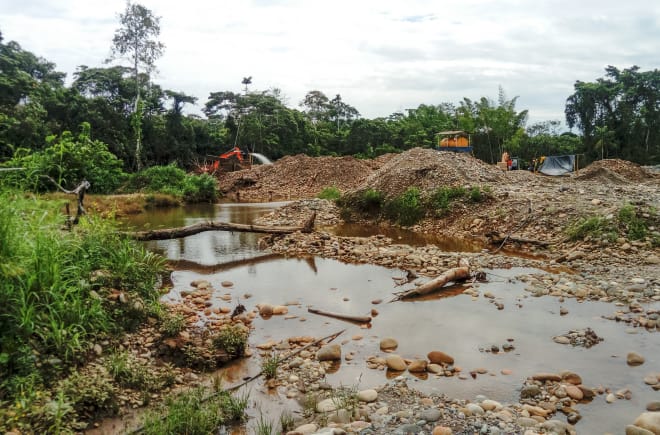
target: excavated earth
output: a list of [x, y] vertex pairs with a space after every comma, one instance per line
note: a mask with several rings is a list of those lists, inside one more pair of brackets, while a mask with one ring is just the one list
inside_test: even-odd
[[[355, 177], [352, 186], [341, 185], [347, 197], [372, 188], [389, 198], [401, 194], [410, 186], [418, 187], [424, 196], [441, 187], [479, 187], [489, 193], [483, 202], [458, 201], [443, 217], [428, 217], [409, 229], [418, 233], [462, 239], [483, 246], [482, 252], [446, 252], [434, 245], [418, 246], [402, 245], [382, 235], [367, 237], [341, 237], [325, 231], [325, 227], [342, 223], [344, 217], [367, 225], [375, 222], [360, 215], [343, 213], [333, 202], [309, 198], [293, 202], [261, 218], [257, 223], [294, 225], [301, 223], [313, 212], [317, 213], [317, 231], [310, 234], [296, 233], [284, 236], [269, 236], [262, 241], [272, 251], [293, 256], [315, 255], [355, 263], [368, 263], [411, 270], [421, 275], [433, 277], [456, 265], [458, 258], [466, 258], [475, 269], [520, 266], [552, 271], [552, 275], [526, 276], [527, 290], [536, 296], [547, 295], [563, 298], [612, 302], [611, 319], [658, 332], [660, 325], [657, 303], [660, 299], [660, 222], [657, 211], [660, 206], [660, 177], [635, 164], [620, 160], [602, 160], [565, 177], [550, 177], [525, 171], [505, 172], [465, 154], [444, 153], [425, 149], [412, 150], [382, 159], [367, 176]], [[547, 401], [528, 402], [521, 394], [521, 401], [500, 414], [481, 405], [481, 409], [454, 403], [449, 399], [440, 400], [445, 418], [410, 433], [453, 433], [492, 433], [575, 433], [575, 427], [551, 419], [542, 408], [549, 406]], [[630, 204], [649, 227], [646, 237], [634, 241], [626, 236], [626, 228], [618, 227], [618, 236], [594, 234], [575, 241], [567, 238], [567, 229], [580, 219], [598, 217], [607, 222], [616, 220], [619, 209]], [[539, 389], [544, 397], [555, 400], [567, 389], [578, 395], [608, 394], [607, 402], [614, 393], [585, 387], [565, 380], [559, 374], [531, 374], [525, 388]], [[424, 409], [421, 395], [412, 401], [410, 418], [399, 419], [370, 433], [407, 433], [400, 421], [429, 421], [414, 411]], [[400, 396], [388, 403], [386, 391], [406, 391], [405, 396], [411, 398], [414, 394], [397, 383], [383, 387], [378, 404], [398, 409], [403, 402]], [[566, 336], [556, 337], [557, 342], [582, 340], [590, 331], [570, 331]], [[451, 415], [452, 408], [466, 419], [462, 428]], [[577, 419], [569, 402], [565, 411], [569, 421]], [[477, 415], [495, 418], [491, 422], [475, 419]], [[650, 403], [648, 410], [655, 414], [658, 403]], [[623, 398], [627, 392], [619, 391], [615, 396]], [[423, 398], [430, 403], [439, 398]], [[509, 250], [505, 256], [500, 247]], [[379, 225], [393, 225], [383, 221]]]

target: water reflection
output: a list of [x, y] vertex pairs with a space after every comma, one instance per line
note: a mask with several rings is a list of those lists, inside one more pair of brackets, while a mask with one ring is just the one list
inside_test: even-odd
[[[566, 369], [578, 372], [588, 387], [604, 386], [615, 390], [628, 387], [633, 393], [632, 399], [605, 405], [603, 397], [597, 397], [593, 403], [577, 406], [584, 418], [576, 426], [581, 433], [622, 432], [657, 394], [641, 381], [647, 372], [660, 365], [660, 341], [655, 334], [639, 328], [630, 335], [622, 325], [601, 318], [617, 309], [611, 304], [592, 302], [584, 303], [571, 299], [562, 302], [552, 297], [531, 298], [524, 290], [525, 284], [515, 279], [517, 275], [541, 271], [515, 268], [489, 271], [500, 280], [472, 285], [482, 293], [490, 292], [503, 307], [500, 311], [491, 299], [463, 294], [460, 286], [416, 300], [372, 305], [374, 299], [390, 300], [393, 293], [412, 286], [397, 287], [392, 278], [404, 275], [403, 271], [370, 265], [351, 265], [324, 258], [289, 259], [278, 256], [265, 256], [255, 248], [258, 235], [211, 232], [176, 241], [155, 242], [149, 245], [178, 261], [176, 271], [172, 273], [173, 289], [165, 298], [177, 300], [181, 290], [189, 290], [191, 281], [201, 278], [208, 280], [217, 290], [214, 306], [233, 306], [240, 301], [250, 310], [258, 303], [289, 304], [289, 316], [274, 316], [269, 319], [256, 318], [250, 340], [251, 346], [270, 340], [282, 340], [291, 336], [308, 335], [319, 337], [344, 329], [342, 354], [354, 353], [352, 361], [342, 361], [336, 372], [328, 372], [326, 380], [333, 385], [353, 385], [360, 379], [359, 388], [370, 388], [384, 383], [393, 373], [368, 369], [365, 362], [370, 355], [385, 356], [379, 349], [380, 338], [393, 337], [400, 341], [396, 353], [406, 358], [425, 358], [429, 351], [440, 350], [452, 356], [465, 373], [484, 367], [489, 373], [465, 379], [430, 376], [424, 380], [408, 374], [412, 386], [423, 391], [441, 393], [470, 400], [480, 393], [501, 402], [517, 402], [519, 389], [526, 377], [540, 371], [557, 372]], [[217, 220], [248, 219], [244, 208], [221, 204], [191, 216], [168, 217], [169, 226], [188, 225], [210, 217]], [[556, 344], [551, 337], [591, 326], [605, 341], [589, 349]], [[336, 319], [308, 313], [309, 306], [323, 310], [367, 316], [373, 307], [381, 313], [371, 321], [371, 330]], [[260, 358], [254, 357], [238, 363], [231, 369], [242, 376], [253, 375], [260, 371]], [[624, 359], [628, 350], [636, 350], [646, 357], [647, 363], [638, 367], [628, 367]], [[491, 353], [479, 350], [510, 342], [516, 347], [510, 352]], [[278, 403], [263, 403], [262, 408], [295, 406], [295, 402], [280, 397]], [[228, 290], [220, 285], [226, 279], [235, 285]], [[560, 305], [568, 309], [569, 315], [559, 316]], [[231, 302], [224, 302], [219, 295], [232, 295]], [[258, 205], [250, 205], [252, 213], [261, 210]], [[348, 340], [358, 334], [365, 337], [360, 340]], [[660, 309], [660, 303], [653, 303], [649, 308]], [[502, 375], [504, 369], [511, 370], [512, 375]]]

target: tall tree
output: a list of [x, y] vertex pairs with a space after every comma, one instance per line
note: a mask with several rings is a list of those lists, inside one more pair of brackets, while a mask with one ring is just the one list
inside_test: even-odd
[[141, 170], [142, 111], [143, 107], [140, 97], [140, 70], [143, 69], [149, 81], [149, 74], [155, 70], [155, 61], [162, 56], [164, 45], [157, 39], [160, 34], [160, 17], [154, 16], [150, 10], [139, 4], [134, 4], [128, 1], [124, 13], [119, 15], [121, 27], [116, 30], [113, 40], [112, 52], [110, 60], [120, 58], [126, 58], [131, 61], [135, 83], [135, 97], [134, 110], [132, 123], [136, 140], [135, 159], [137, 170]]

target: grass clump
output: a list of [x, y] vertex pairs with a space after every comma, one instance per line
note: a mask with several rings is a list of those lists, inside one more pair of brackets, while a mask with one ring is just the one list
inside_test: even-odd
[[290, 412], [286, 411], [281, 414], [280, 415], [279, 420], [281, 429], [281, 433], [286, 433], [294, 429], [295, 427], [295, 421], [293, 416]]
[[113, 378], [120, 386], [146, 392], [157, 391], [174, 383], [174, 377], [172, 373], [168, 372], [161, 374], [152, 370], [149, 365], [139, 360], [131, 354], [127, 352], [118, 352], [110, 356], [105, 367]]
[[213, 339], [213, 345], [219, 349], [224, 349], [229, 356], [235, 357], [243, 355], [247, 342], [248, 335], [246, 330], [242, 327], [238, 325], [225, 325]]
[[630, 240], [640, 240], [645, 238], [648, 233], [647, 222], [639, 216], [635, 207], [630, 204], [625, 204], [619, 211], [617, 216], [620, 224]]
[[341, 197], [341, 193], [339, 189], [334, 186], [330, 186], [325, 188], [318, 194], [318, 198], [321, 199], [331, 200], [333, 201], [337, 200]]
[[255, 433], [257, 435], [273, 435], [274, 426], [273, 422], [267, 419], [261, 413], [259, 417], [256, 424]]
[[186, 325], [186, 321], [184, 316], [181, 313], [173, 314], [166, 310], [163, 311], [161, 322], [160, 329], [162, 333], [165, 337], [172, 337], [176, 336], [185, 329]]
[[278, 366], [280, 361], [277, 355], [270, 355], [262, 360], [262, 372], [267, 379], [272, 379], [277, 376], [277, 372]]
[[423, 218], [425, 214], [425, 210], [421, 195], [421, 191], [416, 187], [409, 187], [404, 193], [387, 201], [384, 208], [385, 216], [390, 219], [402, 225], [407, 226], [413, 225]]
[[570, 240], [574, 241], [581, 240], [588, 238], [599, 238], [606, 234], [609, 238], [613, 238], [616, 234], [615, 229], [610, 220], [602, 216], [593, 216], [591, 217], [583, 217], [578, 219], [568, 226], [566, 233]]
[[247, 395], [242, 397], [236, 397], [225, 391], [221, 391], [211, 394], [205, 387], [199, 387], [186, 392], [174, 398], [168, 399], [164, 408], [149, 414], [144, 423], [144, 433], [148, 435], [174, 434], [205, 435], [216, 432], [220, 426], [232, 422], [242, 421], [245, 417], [245, 410], [249, 399]]
[[158, 193], [171, 195], [186, 202], [212, 202], [216, 200], [218, 196], [218, 190], [216, 180], [211, 176], [207, 174], [193, 175], [186, 174], [186, 172], [174, 165], [169, 165], [165, 166], [154, 166], [131, 175], [125, 190], [129, 192], [134, 192], [139, 191], [153, 194]]

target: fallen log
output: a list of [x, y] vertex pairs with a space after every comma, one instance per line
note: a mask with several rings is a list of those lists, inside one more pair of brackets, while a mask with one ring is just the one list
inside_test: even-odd
[[253, 232], [271, 234], [289, 234], [299, 231], [305, 233], [312, 232], [316, 215], [315, 211], [304, 225], [299, 227], [271, 226], [241, 224], [215, 221], [202, 222], [184, 227], [175, 228], [140, 231], [125, 234], [134, 239], [140, 241], [163, 240], [186, 237], [192, 235], [207, 231]]
[[312, 313], [331, 317], [349, 321], [353, 322], [364, 323], [370, 323], [372, 319], [370, 316], [358, 316], [326, 311], [321, 310], [312, 308], [308, 308], [308, 312]]
[[531, 244], [538, 245], [544, 247], [550, 246], [551, 242], [544, 241], [540, 240], [523, 238], [510, 236], [510, 235], [503, 238], [501, 234], [494, 233], [488, 235], [491, 244], [495, 245], [499, 245], [504, 243], [508, 241], [511, 242], [525, 244]]
[[395, 293], [396, 297], [389, 302], [397, 301], [413, 297], [422, 296], [441, 289], [446, 284], [449, 282], [455, 282], [464, 280], [470, 277], [470, 269], [469, 262], [465, 259], [459, 259], [459, 266], [448, 270], [439, 276], [415, 288], [403, 292]]

